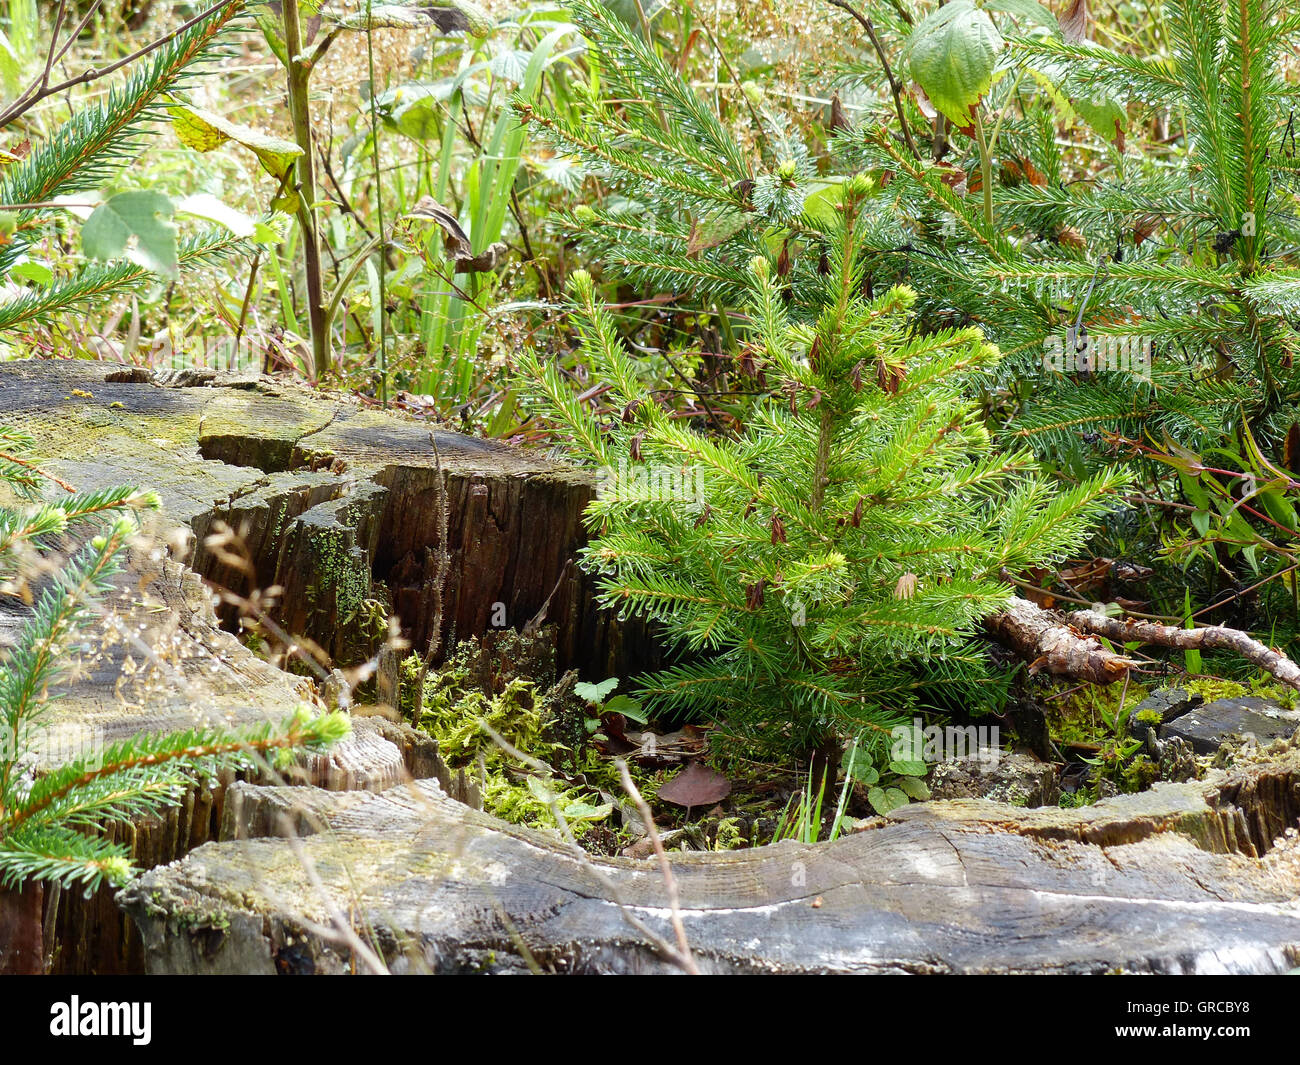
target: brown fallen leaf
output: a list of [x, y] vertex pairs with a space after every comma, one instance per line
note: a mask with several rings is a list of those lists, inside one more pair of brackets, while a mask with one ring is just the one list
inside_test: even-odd
[[731, 781], [725, 776], [696, 762], [691, 762], [675, 777], [658, 790], [658, 799], [687, 808], [688, 812], [691, 808], [719, 802], [729, 796], [732, 786]]

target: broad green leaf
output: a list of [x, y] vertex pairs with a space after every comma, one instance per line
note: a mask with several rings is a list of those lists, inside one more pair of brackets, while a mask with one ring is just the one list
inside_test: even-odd
[[895, 773], [903, 776], [918, 777], [924, 777], [928, 771], [928, 765], [923, 760], [890, 760], [889, 767]]
[[1258, 493], [1258, 497], [1262, 504], [1265, 512], [1276, 522], [1291, 531], [1295, 531], [1300, 523], [1295, 509], [1282, 493], [1276, 490], [1265, 490]]
[[231, 122], [212, 112], [182, 104], [172, 104], [167, 109], [173, 117], [173, 127], [182, 143], [198, 152], [208, 152], [232, 140], [252, 150], [266, 171], [281, 180], [303, 151], [296, 143], [250, 127]]
[[[1031, 76], [1051, 97], [1065, 120], [1078, 116], [1105, 140], [1115, 140], [1124, 133], [1127, 125], [1127, 114], [1123, 103], [1105, 94], [1095, 86], [1084, 87], [1068, 76], [1068, 67], [1045, 59], [1035, 59], [1035, 66], [1029, 70]], [[1085, 46], [1104, 51], [1099, 45], [1089, 44]]]
[[608, 713], [618, 713], [629, 719], [644, 725], [648, 719], [641, 706], [639, 701], [627, 695], [617, 695], [603, 704], [602, 711]]
[[872, 787], [868, 794], [868, 801], [878, 814], [884, 816], [893, 810], [908, 804], [909, 800], [906, 794], [897, 788], [890, 788]]
[[983, 6], [985, 10], [1006, 13], [1018, 19], [1046, 27], [1054, 33], [1060, 36], [1060, 27], [1056, 18], [1049, 10], [1036, 0], [986, 0]]
[[616, 689], [619, 683], [619, 678], [609, 678], [599, 683], [579, 682], [574, 685], [574, 694], [588, 703], [599, 704], [612, 692]]
[[1198, 508], [1205, 510], [1209, 507], [1209, 497], [1198, 476], [1179, 470], [1179, 481], [1187, 498]]
[[875, 785], [879, 780], [879, 773], [872, 764], [872, 760], [869, 754], [861, 750], [855, 741], [844, 753], [841, 760], [841, 769], [855, 780], [868, 786]]
[[1191, 514], [1191, 521], [1197, 533], [1201, 537], [1205, 537], [1208, 533], [1210, 521], [1210, 514], [1203, 510], [1198, 510]]
[[432, 140], [441, 137], [446, 123], [441, 118], [443, 104], [431, 96], [423, 96], [391, 113], [390, 120], [399, 133], [413, 140], [420, 141]]
[[42, 286], [47, 285], [53, 281], [54, 277], [53, 271], [45, 264], [30, 260], [22, 260], [9, 269], [9, 277], [31, 281]]
[[256, 22], [272, 51], [280, 61], [282, 65], [288, 66], [287, 50], [283, 34], [283, 25], [280, 14], [268, 4], [262, 3], [254, 6], [253, 15]]
[[929, 799], [931, 794], [925, 782], [915, 777], [903, 777], [898, 782], [898, 786], [907, 796], [918, 801], [924, 801]]
[[1123, 137], [1127, 123], [1127, 112], [1120, 102], [1098, 92], [1091, 96], [1071, 95], [1071, 102], [1077, 112], [1098, 135], [1109, 141], [1113, 141]]
[[258, 223], [253, 219], [229, 206], [214, 196], [207, 194], [196, 194], [185, 199], [176, 205], [175, 212], [201, 218], [222, 226], [237, 236], [244, 237], [256, 236]]
[[562, 813], [567, 821], [599, 821], [609, 816], [613, 810], [613, 803], [606, 803], [598, 806], [578, 800], [570, 803], [562, 807]]
[[179, 276], [176, 242], [176, 229], [170, 220], [173, 212], [172, 201], [166, 196], [156, 191], [138, 190], [117, 194], [95, 209], [82, 228], [82, 246], [86, 255], [95, 259], [106, 260], [124, 257], [153, 272], [171, 279]]
[[2, 85], [7, 97], [14, 97], [20, 92], [23, 69], [21, 61], [15, 51], [7, 35], [0, 33], [0, 85]]
[[935, 107], [962, 128], [972, 124], [971, 110], [990, 86], [998, 52], [1004, 42], [988, 15], [970, 0], [953, 0], [948, 4], [938, 9], [916, 26], [908, 40], [905, 53], [911, 75]]
[[531, 775], [526, 777], [526, 786], [533, 797], [544, 804], [549, 805], [556, 801], [557, 797], [547, 785], [540, 779]]
[[258, 220], [254, 225], [254, 231], [252, 239], [257, 243], [270, 246], [282, 243], [284, 239], [283, 235], [273, 226]]

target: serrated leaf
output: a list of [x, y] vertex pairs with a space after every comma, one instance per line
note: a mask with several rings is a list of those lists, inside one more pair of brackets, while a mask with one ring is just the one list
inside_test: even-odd
[[907, 42], [906, 53], [909, 69], [913, 78], [936, 108], [961, 127], [971, 124], [971, 109], [990, 87], [998, 50], [1003, 46], [1003, 40], [987, 13], [975, 6], [972, 0], [954, 0], [935, 11], [915, 27]]
[[199, 152], [208, 152], [232, 140], [254, 152], [264, 169], [278, 179], [283, 179], [302, 151], [296, 143], [241, 124], [231, 122], [216, 113], [182, 104], [171, 104], [167, 109], [172, 116], [175, 132], [183, 144]]
[[23, 260], [9, 269], [9, 277], [30, 281], [42, 286], [47, 285], [53, 281], [54, 277], [53, 271], [45, 264], [30, 260]]
[[176, 230], [170, 219], [174, 210], [171, 200], [162, 193], [149, 190], [138, 190], [117, 194], [95, 209], [82, 228], [82, 247], [86, 255], [94, 259], [107, 260], [124, 257], [153, 272], [171, 279], [178, 277]]
[[986, 0], [984, 6], [985, 10], [1001, 12], [1045, 27], [1059, 35], [1061, 31], [1057, 18], [1044, 5], [1035, 0]]
[[284, 237], [276, 228], [258, 220], [254, 225], [253, 240], [257, 243], [270, 246], [277, 245], [283, 242]]
[[612, 692], [616, 689], [619, 683], [619, 678], [609, 678], [599, 683], [579, 682], [574, 685], [574, 694], [588, 703], [599, 704]]

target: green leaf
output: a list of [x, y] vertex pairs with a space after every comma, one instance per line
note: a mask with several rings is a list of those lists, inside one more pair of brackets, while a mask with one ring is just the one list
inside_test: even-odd
[[912, 799], [919, 801], [929, 800], [931, 794], [926, 783], [922, 780], [915, 777], [903, 777], [898, 782], [899, 789]]
[[1264, 511], [1276, 522], [1291, 531], [1295, 531], [1300, 520], [1297, 516], [1296, 510], [1280, 491], [1270, 489], [1259, 492], [1257, 498], [1261, 501]]
[[869, 755], [854, 746], [849, 747], [843, 754], [841, 762], [841, 768], [846, 774], [850, 774], [855, 780], [868, 786], [876, 785], [880, 778], [879, 772], [873, 765]]
[[937, 10], [916, 26], [908, 40], [905, 55], [913, 78], [936, 108], [961, 127], [969, 126], [972, 120], [971, 111], [990, 86], [998, 52], [1004, 42], [987, 13], [977, 8], [971, 0], [954, 0]]
[[986, 0], [984, 6], [985, 10], [1005, 13], [1020, 19], [1046, 27], [1059, 36], [1060, 28], [1057, 19], [1049, 10], [1036, 0]]
[[241, 124], [230, 122], [222, 116], [209, 111], [181, 104], [172, 104], [167, 109], [173, 119], [173, 127], [181, 142], [194, 150], [206, 153], [232, 140], [253, 151], [266, 171], [278, 179], [283, 179], [302, 151], [296, 143]]
[[1191, 514], [1190, 519], [1196, 531], [1200, 537], [1205, 537], [1208, 533], [1211, 515], [1207, 511], [1199, 510]]
[[648, 717], [643, 710], [639, 701], [627, 695], [618, 695], [603, 704], [602, 711], [606, 713], [618, 713], [631, 720], [641, 724], [647, 723]]
[[908, 804], [909, 800], [906, 794], [897, 788], [889, 788], [873, 787], [868, 794], [868, 801], [878, 814], [885, 816], [893, 810]]
[[338, 20], [336, 24], [341, 29], [356, 31], [362, 31], [378, 29], [420, 29], [433, 25], [432, 18], [419, 9], [389, 4], [377, 4], [372, 6], [369, 12], [364, 9]]
[[577, 682], [574, 687], [574, 693], [583, 700], [594, 705], [598, 705], [602, 703], [606, 696], [616, 689], [619, 683], [619, 678], [609, 678], [599, 683]]
[[105, 260], [124, 257], [142, 267], [170, 279], [178, 277], [176, 230], [170, 220], [173, 211], [172, 201], [166, 196], [156, 191], [138, 190], [117, 194], [95, 209], [82, 228], [82, 244], [84, 253], [91, 258]]
[[893, 772], [902, 776], [923, 777], [928, 773], [928, 765], [923, 760], [890, 760], [889, 767]]
[[186, 198], [175, 206], [176, 213], [202, 218], [222, 226], [237, 236], [244, 237], [255, 237], [258, 233], [258, 223], [248, 216], [236, 210], [210, 194], [197, 194]]
[[1179, 481], [1187, 498], [1197, 507], [1202, 510], [1209, 510], [1209, 496], [1197, 475], [1179, 470]]
[[569, 803], [561, 808], [566, 821], [599, 821], [609, 816], [613, 810], [613, 803], [607, 803], [597, 806], [580, 800]]
[[283, 65], [287, 67], [288, 63], [287, 51], [283, 34], [283, 25], [281, 15], [267, 3], [260, 3], [253, 7], [253, 16], [263, 35], [273, 52]]
[[1127, 113], [1123, 105], [1113, 98], [1098, 92], [1090, 97], [1071, 95], [1070, 99], [1075, 110], [1093, 130], [1106, 140], [1115, 140], [1121, 136], [1126, 129]]
[[53, 271], [45, 264], [30, 260], [23, 260], [12, 267], [9, 272], [9, 277], [31, 281], [42, 286], [50, 284], [54, 278]]

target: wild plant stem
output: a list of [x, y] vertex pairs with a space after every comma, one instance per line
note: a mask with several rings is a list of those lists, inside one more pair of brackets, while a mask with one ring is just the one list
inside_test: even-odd
[[295, 164], [298, 201], [296, 215], [302, 235], [309, 323], [315, 376], [319, 381], [328, 375], [331, 365], [330, 339], [324, 298], [319, 233], [315, 217], [316, 191], [314, 169], [314, 152], [309, 103], [310, 66], [303, 54], [299, 0], [283, 0], [282, 13], [286, 54], [289, 104], [296, 142], [302, 151]]
[[983, 214], [986, 225], [992, 230], [994, 222], [992, 199], [992, 173], [990, 149], [985, 136], [981, 114], [976, 107], [974, 115], [974, 128], [980, 155], [980, 167], [983, 198]]

